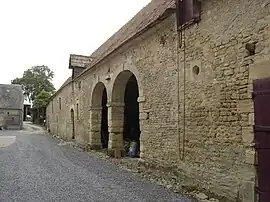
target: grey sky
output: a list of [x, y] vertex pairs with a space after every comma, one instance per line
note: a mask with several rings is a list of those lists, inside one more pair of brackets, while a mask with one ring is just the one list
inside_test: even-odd
[[3, 71], [0, 75], [0, 83], [8, 83], [16, 77], [22, 76], [24, 70], [34, 65], [48, 65], [55, 73], [54, 85], [58, 89], [61, 85], [71, 73], [68, 67], [69, 53], [89, 55], [130, 19], [144, 6], [151, 1], [149, 0], [53, 0], [0, 0], [0, 64]]

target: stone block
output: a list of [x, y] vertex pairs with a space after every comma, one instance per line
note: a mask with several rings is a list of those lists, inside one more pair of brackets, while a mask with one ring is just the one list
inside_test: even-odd
[[122, 125], [118, 125], [117, 127], [117, 125], [109, 126], [108, 130], [109, 130], [110, 133], [113, 133], [122, 134], [124, 130], [123, 127], [123, 123]]
[[245, 163], [246, 163], [250, 165], [254, 165], [255, 163], [255, 151], [250, 149], [247, 149], [245, 153]]
[[229, 70], [225, 70], [224, 73], [225, 76], [230, 76], [234, 74], [234, 70], [232, 69], [227, 69]]
[[255, 119], [254, 114], [255, 113], [250, 113], [249, 116], [249, 125], [253, 126], [255, 122], [254, 121], [254, 117]]
[[142, 112], [142, 114], [141, 112], [139, 116], [141, 117], [139, 117], [141, 121], [142, 120], [148, 120], [149, 118], [149, 112]]
[[243, 127], [242, 130], [242, 139], [243, 143], [249, 145], [253, 143], [254, 139], [254, 135], [252, 127]]
[[137, 101], [140, 103], [142, 103], [146, 101], [146, 97], [144, 96], [140, 96], [142, 97], [138, 97]]
[[122, 148], [122, 150], [120, 149], [110, 149], [110, 147], [107, 151], [107, 155], [114, 158], [120, 158], [125, 156], [125, 152]]
[[100, 132], [101, 128], [101, 124], [91, 124], [90, 127], [90, 131], [95, 132]]
[[243, 181], [240, 188], [240, 195], [242, 199], [242, 202], [254, 202], [255, 196], [255, 182], [253, 181]]
[[270, 67], [270, 60], [263, 60], [265, 61], [256, 62], [256, 63], [252, 65], [251, 64], [249, 69], [250, 73], [250, 80], [260, 79], [265, 78], [269, 78], [270, 76], [269, 65]]
[[252, 99], [246, 99], [242, 100], [239, 100], [237, 104], [237, 108], [238, 112], [251, 113], [252, 113], [254, 112], [254, 108]]

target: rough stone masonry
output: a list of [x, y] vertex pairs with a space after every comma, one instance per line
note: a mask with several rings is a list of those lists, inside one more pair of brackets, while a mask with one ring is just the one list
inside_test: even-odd
[[[114, 153], [123, 151], [123, 134], [124, 94], [127, 81], [133, 74], [136, 78], [139, 87], [140, 137], [141, 151], [140, 158], [148, 164], [157, 165], [174, 170], [185, 185], [189, 185], [227, 198], [233, 201], [254, 201], [255, 196], [256, 172], [254, 164], [255, 151], [252, 146], [254, 133], [252, 128], [254, 113], [252, 99], [252, 84], [254, 79], [270, 77], [270, 7], [270, 0], [201, 0], [201, 21], [187, 26], [183, 32], [182, 41], [177, 37], [175, 14], [173, 1], [154, 0], [95, 52], [91, 55], [91, 59], [78, 76], [69, 79], [57, 92], [47, 108], [48, 127], [53, 134], [57, 134], [66, 139], [70, 139], [75, 132], [75, 141], [82, 145], [88, 145], [93, 149], [100, 148], [101, 104], [102, 93], [105, 87], [108, 96], [109, 144], [109, 152]], [[247, 51], [249, 44], [254, 46], [255, 50]], [[177, 47], [182, 43], [181, 49]]]
[[13, 129], [18, 130], [22, 129], [23, 125], [23, 120], [22, 115], [23, 117], [23, 103], [24, 99], [22, 87], [21, 85], [7, 84], [0, 84], [0, 129]]

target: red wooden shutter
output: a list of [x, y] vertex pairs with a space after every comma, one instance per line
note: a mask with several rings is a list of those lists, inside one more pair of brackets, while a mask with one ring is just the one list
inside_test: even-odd
[[176, 0], [176, 7], [177, 25], [178, 29], [184, 25], [194, 22], [198, 22], [200, 19], [200, 13], [201, 5], [199, 1], [197, 0]]

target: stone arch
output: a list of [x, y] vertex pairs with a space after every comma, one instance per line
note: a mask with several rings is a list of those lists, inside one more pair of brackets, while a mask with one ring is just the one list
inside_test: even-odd
[[[132, 115], [137, 116], [136, 120], [138, 124], [138, 132], [140, 131], [139, 127], [140, 123], [139, 118], [139, 99], [142, 94], [141, 90], [141, 86], [137, 76], [129, 70], [123, 70], [117, 74], [113, 81], [111, 95], [111, 99], [109, 105], [108, 104], [109, 110], [109, 130], [110, 134], [109, 147], [109, 155], [117, 157], [124, 156], [124, 140], [126, 125], [126, 115], [127, 105], [126, 107], [127, 101], [126, 96], [129, 90], [129, 95], [136, 94], [136, 96], [132, 98], [136, 106], [136, 111]], [[129, 87], [131, 82], [134, 83], [134, 90], [131, 94]]]
[[90, 115], [90, 131], [89, 142], [91, 149], [99, 149], [103, 147], [106, 148], [108, 144], [108, 133], [107, 106], [107, 90], [105, 85], [101, 82], [97, 82], [93, 89], [92, 94], [91, 92]]
[[106, 90], [107, 91], [104, 83], [102, 82], [97, 82], [94, 86], [94, 87], [91, 94], [91, 108], [94, 107], [101, 107], [101, 102], [100, 97], [101, 99], [104, 90]]
[[127, 83], [130, 78], [130, 77], [134, 76], [136, 80], [137, 84], [138, 82], [136, 77], [131, 71], [127, 70], [125, 70], [118, 74], [118, 75], [115, 80], [113, 84], [111, 98], [111, 102], [114, 103], [124, 103], [125, 88], [126, 88]]
[[[115, 69], [110, 82], [113, 85], [108, 86], [108, 95], [110, 102], [114, 102], [112, 98], [112, 93], [114, 90], [115, 85], [118, 79], [122, 77], [122, 82], [125, 83], [125, 77], [123, 74], [127, 75], [126, 76], [130, 75], [134, 75], [137, 81], [139, 90], [139, 100], [142, 100], [143, 103], [145, 101], [143, 88], [141, 78], [138, 70], [134, 65], [130, 64], [124, 64]], [[140, 102], [142, 101], [138, 101]]]

